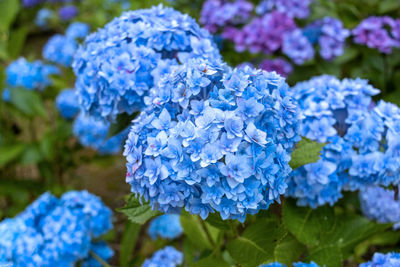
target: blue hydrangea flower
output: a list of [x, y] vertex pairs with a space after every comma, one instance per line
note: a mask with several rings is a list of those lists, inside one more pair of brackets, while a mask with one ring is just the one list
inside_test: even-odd
[[66, 119], [72, 119], [79, 111], [79, 106], [77, 102], [77, 96], [74, 90], [70, 89], [64, 89], [64, 90], [60, 92], [56, 99], [56, 106], [62, 117]]
[[72, 19], [78, 15], [79, 11], [78, 7], [77, 7], [73, 5], [67, 5], [62, 7], [61, 7], [58, 12], [58, 14], [61, 20], [66, 21], [68, 21]]
[[298, 115], [296, 103], [288, 96], [288, 86], [283, 78], [274, 72], [270, 73], [245, 67], [232, 70], [221, 63], [195, 59], [184, 65], [173, 66], [170, 74], [163, 77], [158, 85], [150, 91], [150, 95], [144, 99], [149, 106], [134, 122], [126, 144], [124, 154], [127, 158], [127, 181], [131, 184], [132, 192], [149, 200], [152, 207], [167, 213], [177, 211], [183, 208], [193, 214], [199, 214], [204, 220], [210, 212], [218, 211], [223, 219], [234, 218], [243, 221], [248, 213], [253, 214], [262, 209], [267, 209], [272, 202], [277, 201], [286, 189], [286, 177], [291, 170], [288, 164], [290, 158], [289, 153], [299, 138], [297, 133]]
[[2, 100], [5, 102], [10, 102], [11, 100], [11, 93], [10, 89], [6, 88], [4, 88], [2, 92]]
[[[0, 223], [0, 262], [10, 263], [16, 266], [73, 266], [78, 262], [89, 257], [90, 250], [94, 252], [106, 261], [112, 256], [112, 253], [99, 253], [98, 243], [92, 240], [109, 231], [112, 227], [112, 212], [99, 198], [85, 191], [72, 191], [65, 194], [59, 200], [49, 193], [45, 193], [29, 206], [20, 214], [16, 217], [11, 219], [6, 219]], [[111, 249], [104, 243], [102, 243], [102, 250]]]
[[97, 120], [96, 118], [84, 115], [83, 113], [79, 113], [79, 114], [74, 121], [73, 126], [73, 132], [83, 146], [95, 149], [101, 154], [116, 154], [120, 152], [122, 148], [124, 142], [129, 132], [129, 128], [122, 131], [116, 135], [108, 138], [108, 132], [111, 124], [102, 120]]
[[6, 69], [6, 81], [9, 86], [14, 87], [22, 87], [29, 90], [35, 90], [33, 89], [42, 90], [47, 86], [51, 84], [51, 80], [49, 79], [49, 75], [58, 74], [59, 70], [55, 67], [51, 65], [44, 64], [43, 62], [38, 60], [33, 62], [29, 62], [24, 58], [22, 57], [14, 61], [9, 64]]
[[164, 248], [154, 253], [154, 254], [150, 259], [146, 259], [142, 266], [143, 267], [151, 267], [155, 266], [164, 267], [175, 267], [181, 265], [183, 262], [183, 254], [172, 246], [168, 246]]
[[159, 237], [161, 238], [172, 239], [176, 238], [181, 235], [183, 230], [182, 229], [180, 222], [180, 216], [176, 214], [164, 214], [152, 220], [150, 223], [148, 230], [149, 235], [154, 239], [158, 238]]
[[[300, 133], [307, 138], [320, 142], [328, 142], [322, 152], [321, 159], [317, 162], [299, 168], [291, 173], [287, 195], [297, 197], [299, 205], [315, 207], [328, 203], [332, 205], [340, 198], [342, 189], [356, 189], [369, 184], [388, 184], [398, 180], [398, 169], [397, 142], [394, 137], [397, 136], [397, 131], [384, 126], [383, 119], [389, 125], [393, 125], [398, 116], [398, 108], [382, 102], [372, 110], [373, 101], [371, 97], [380, 92], [368, 84], [366, 80], [356, 79], [345, 79], [341, 81], [332, 76], [323, 75], [305, 82], [301, 82], [296, 85], [293, 93], [299, 104], [303, 116]], [[385, 138], [391, 138], [392, 144], [388, 144]]]
[[375, 220], [380, 223], [395, 223], [394, 228], [397, 229], [400, 227], [400, 200], [395, 200], [395, 194], [394, 190], [385, 189], [381, 187], [377, 186], [370, 186], [360, 190], [359, 196], [362, 210], [364, 215], [371, 220]]
[[73, 65], [74, 71], [77, 77], [76, 86], [81, 107], [84, 112], [98, 118], [104, 118], [113, 121], [118, 114], [125, 113], [131, 114], [136, 111], [141, 110], [143, 106], [143, 99], [148, 92], [169, 69], [170, 67], [193, 57], [212, 58], [220, 58], [219, 52], [208, 32], [198, 26], [194, 19], [170, 8], [165, 8], [160, 5], [150, 9], [138, 10], [126, 12], [109, 23], [103, 28], [88, 36], [76, 55]]
[[89, 25], [81, 22], [72, 22], [68, 27], [65, 32], [65, 36], [68, 38], [75, 39], [81, 38], [80, 39], [84, 38], [89, 34], [90, 30], [90, 29]]
[[296, 64], [300, 65], [307, 61], [312, 59], [314, 56], [314, 49], [312, 45], [305, 35], [304, 35], [300, 29], [298, 29], [286, 34], [283, 39], [282, 52], [290, 58]]
[[[111, 248], [111, 247], [107, 245], [107, 243], [103, 241], [98, 241], [100, 242], [92, 242], [90, 246], [90, 251], [105, 261], [107, 261], [113, 257], [114, 253], [114, 252]], [[81, 265], [83, 267], [100, 267], [105, 266], [102, 264], [90, 254], [89, 256], [84, 259]]]
[[48, 24], [49, 21], [53, 15], [52, 11], [51, 10], [46, 8], [41, 8], [36, 15], [35, 20], [35, 25], [36, 25], [41, 28], [45, 28]]
[[384, 254], [376, 252], [373, 256], [373, 257], [372, 261], [366, 262], [359, 265], [359, 267], [396, 267], [400, 266], [400, 253], [391, 252], [386, 254]]
[[78, 43], [74, 39], [58, 34], [52, 36], [46, 44], [43, 49], [43, 57], [47, 60], [51, 62], [65, 66], [70, 66], [72, 63], [74, 54], [78, 48]]

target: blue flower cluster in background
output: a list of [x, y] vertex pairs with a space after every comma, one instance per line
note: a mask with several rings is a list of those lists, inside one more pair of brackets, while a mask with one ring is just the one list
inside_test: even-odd
[[162, 238], [169, 239], [174, 239], [178, 237], [182, 234], [182, 228], [180, 222], [180, 216], [176, 214], [165, 214], [156, 218], [151, 221], [148, 230], [148, 232], [152, 239]]
[[129, 132], [129, 128], [126, 129], [111, 137], [108, 137], [108, 133], [110, 128], [110, 123], [95, 118], [84, 114], [80, 112], [73, 122], [73, 132], [83, 146], [92, 148], [98, 151], [99, 153], [104, 155], [109, 154], [116, 154], [120, 152], [122, 148], [123, 144], [127, 137]]
[[[97, 242], [98, 238], [112, 229], [112, 212], [99, 198], [85, 191], [71, 191], [66, 193], [59, 199], [46, 192], [15, 218], [6, 219], [0, 223], [0, 264], [10, 264], [14, 266], [71, 266], [79, 262], [91, 261], [90, 253], [94, 252], [105, 261], [112, 257], [112, 251], [105, 242]], [[89, 266], [102, 266], [98, 263]]]
[[345, 79], [341, 81], [334, 77], [325, 75], [313, 78], [309, 81], [298, 83], [294, 88], [294, 97], [298, 100], [303, 117], [300, 134], [314, 141], [329, 143], [323, 149], [321, 159], [317, 162], [299, 168], [292, 172], [289, 184], [288, 195], [298, 198], [298, 204], [316, 207], [328, 203], [332, 205], [340, 198], [342, 189], [355, 190], [371, 184], [378, 184], [387, 185], [398, 182], [399, 178], [400, 158], [399, 141], [400, 133], [398, 125], [400, 110], [397, 106], [380, 101], [375, 107], [371, 97], [380, 91], [374, 88], [365, 80], [357, 79]]
[[141, 196], [150, 201], [151, 206], [164, 212], [174, 212], [184, 208], [192, 214], [199, 214], [204, 220], [210, 212], [218, 211], [223, 219], [233, 218], [244, 222], [247, 213], [254, 214], [261, 209], [267, 209], [270, 204], [279, 199], [286, 189], [286, 177], [291, 170], [288, 164], [290, 158], [289, 153], [299, 138], [297, 133], [298, 123], [297, 107], [288, 93], [289, 88], [282, 77], [273, 72], [269, 73], [245, 67], [232, 70], [221, 62], [194, 59], [183, 65], [173, 66], [170, 73], [165, 75], [146, 100], [148, 107], [134, 122], [126, 144], [124, 154], [127, 158], [127, 180], [132, 186], [132, 192]]
[[22, 87], [29, 90], [43, 90], [47, 86], [51, 85], [51, 81], [49, 75], [55, 74], [59, 74], [59, 69], [54, 66], [46, 64], [39, 60], [32, 62], [27, 61], [26, 59], [21, 57], [8, 65], [5, 72], [6, 74], [6, 78], [7, 86], [12, 87]]
[[48, 61], [68, 67], [72, 65], [73, 58], [78, 48], [78, 39], [83, 39], [89, 32], [89, 25], [79, 22], [75, 22], [70, 24], [66, 31], [65, 35], [57, 34], [51, 37], [46, 44], [43, 49], [43, 57]]
[[126, 12], [109, 23], [103, 28], [88, 36], [76, 54], [73, 66], [77, 78], [76, 87], [82, 110], [92, 116], [113, 121], [118, 114], [125, 113], [131, 114], [136, 111], [141, 110], [143, 106], [143, 97], [148, 94], [149, 89], [153, 87], [164, 73], [172, 66], [193, 57], [212, 58], [220, 58], [219, 52], [208, 32], [198, 26], [194, 19], [170, 8], [165, 8], [160, 5], [149, 9]]
[[181, 265], [183, 262], [183, 254], [172, 246], [168, 246], [164, 248], [154, 253], [154, 254], [150, 259], [146, 259], [142, 266], [143, 267], [156, 267], [154, 266], [163, 267], [175, 267]]
[[360, 264], [359, 267], [396, 267], [400, 266], [400, 254], [398, 253], [393, 252], [385, 254], [380, 253], [376, 252], [373, 256], [373, 257], [372, 261]]
[[79, 111], [79, 106], [77, 100], [77, 96], [74, 90], [70, 89], [64, 89], [64, 90], [60, 92], [56, 99], [56, 106], [62, 117], [66, 119], [71, 119], [77, 115]]
[[380, 223], [395, 223], [394, 230], [400, 228], [400, 200], [396, 199], [394, 190], [385, 189], [381, 187], [377, 186], [371, 186], [360, 190], [359, 196], [360, 200], [361, 208], [364, 215], [371, 220], [375, 220]]

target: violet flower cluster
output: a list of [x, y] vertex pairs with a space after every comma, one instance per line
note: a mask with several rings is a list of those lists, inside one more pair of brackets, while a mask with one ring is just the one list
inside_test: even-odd
[[291, 17], [295, 18], [304, 19], [308, 17], [310, 13], [310, 9], [309, 7], [313, 0], [262, 0], [256, 8], [256, 13], [261, 15], [271, 11], [276, 10], [282, 13], [284, 13]]
[[309, 81], [298, 83], [294, 88], [294, 96], [298, 101], [304, 118], [301, 123], [301, 135], [315, 141], [328, 143], [323, 149], [321, 159], [317, 162], [303, 166], [292, 172], [289, 182], [287, 195], [297, 198], [299, 205], [307, 205], [314, 208], [327, 203], [333, 205], [341, 196], [341, 190], [353, 190], [363, 188], [368, 185], [379, 184], [385, 185], [394, 184], [399, 181], [400, 156], [400, 133], [398, 125], [400, 110], [397, 106], [381, 101], [375, 107], [371, 97], [380, 92], [368, 84], [366, 80], [357, 79], [353, 80], [349, 79], [339, 80], [334, 77], [325, 75], [313, 78]]
[[386, 16], [380, 17], [372, 16], [363, 20], [352, 32], [354, 38], [354, 42], [358, 44], [366, 45], [370, 48], [377, 49], [383, 53], [389, 54], [392, 52], [392, 48], [396, 47], [396, 48], [400, 47], [400, 19], [394, 19], [390, 17]]
[[233, 2], [228, 1], [224, 0], [208, 0], [204, 2], [201, 12], [200, 19], [200, 23], [202, 23], [206, 29], [212, 33], [215, 33], [219, 28], [224, 27], [231, 25], [243, 24], [249, 20], [253, 9], [253, 4], [245, 0], [237, 0]]
[[260, 68], [269, 72], [275, 71], [276, 72], [280, 75], [284, 77], [288, 77], [289, 75], [293, 70], [293, 68], [291, 64], [283, 58], [278, 58], [274, 59], [265, 59], [261, 62], [259, 66]]
[[255, 214], [261, 209], [267, 209], [270, 204], [279, 199], [286, 189], [286, 177], [291, 170], [288, 164], [290, 158], [289, 153], [299, 138], [297, 134], [298, 122], [297, 106], [288, 95], [288, 87], [283, 78], [273, 72], [269, 73], [247, 67], [232, 70], [221, 63], [202, 60], [192, 60], [183, 65], [172, 67], [171, 72], [163, 77], [157, 87], [151, 90], [150, 96], [146, 100], [149, 106], [133, 123], [125, 148], [124, 154], [127, 159], [127, 182], [131, 184], [131, 191], [149, 201], [152, 208], [167, 212], [179, 212], [182, 207], [192, 214], [198, 214], [204, 219], [212, 212], [218, 212], [223, 219], [233, 218], [243, 222], [247, 214]]
[[112, 212], [99, 198], [85, 191], [72, 191], [65, 193], [59, 200], [49, 193], [45, 193], [23, 211], [17, 217], [3, 220], [0, 224], [0, 264], [14, 266], [73, 266], [79, 262], [84, 264], [88, 261], [92, 261], [94, 267], [102, 265], [90, 258], [90, 254], [94, 252], [105, 261], [112, 257], [113, 253], [106, 243], [98, 240], [100, 236], [112, 229]]
[[167, 239], [174, 239], [180, 236], [181, 235], [183, 231], [180, 222], [180, 216], [176, 214], [165, 214], [153, 219], [150, 223], [148, 230], [148, 232], [152, 239], [162, 238]]
[[143, 99], [148, 93], [149, 89], [156, 85], [161, 76], [168, 71], [171, 66], [180, 64], [190, 58], [196, 57], [209, 58], [220, 58], [219, 52], [208, 32], [198, 26], [194, 19], [170, 8], [165, 8], [160, 5], [150, 9], [138, 10], [126, 12], [109, 23], [103, 28], [88, 36], [83, 44], [79, 49], [74, 59], [73, 68], [77, 78], [75, 86], [78, 94], [81, 108], [84, 112], [98, 118], [114, 121], [118, 114], [126, 113], [130, 114], [143, 108]]
[[143, 264], [142, 263], [142, 267], [173, 267], [180, 266], [183, 262], [183, 254], [172, 246], [168, 246], [164, 248], [155, 252], [153, 256], [150, 258], [145, 260]]
[[43, 58], [49, 61], [66, 67], [70, 67], [72, 63], [74, 55], [77, 51], [78, 47], [78, 39], [83, 39], [89, 32], [89, 25], [79, 22], [75, 22], [70, 24], [66, 31], [65, 35], [57, 34], [51, 37], [46, 44], [43, 49]]
[[376, 252], [373, 256], [372, 260], [368, 262], [360, 264], [359, 267], [396, 267], [400, 266], [400, 253], [392, 252], [385, 254], [380, 253]]
[[375, 220], [380, 223], [395, 223], [393, 229], [400, 229], [400, 200], [396, 199], [394, 190], [387, 189], [377, 186], [371, 186], [360, 190], [359, 196], [360, 200], [361, 208], [364, 215], [371, 220]]

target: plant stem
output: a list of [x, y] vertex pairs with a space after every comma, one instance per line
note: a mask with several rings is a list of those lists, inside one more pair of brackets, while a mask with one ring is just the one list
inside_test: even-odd
[[95, 259], [104, 267], [111, 267], [111, 265], [110, 265], [102, 259], [102, 258], [92, 251], [89, 252], [91, 256]]

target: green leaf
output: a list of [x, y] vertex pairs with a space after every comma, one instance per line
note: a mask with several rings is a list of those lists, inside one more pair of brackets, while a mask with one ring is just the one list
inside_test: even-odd
[[6, 164], [15, 159], [21, 154], [25, 147], [25, 144], [11, 144], [13, 145], [8, 145], [0, 146], [0, 167], [4, 166]]
[[225, 261], [221, 258], [211, 255], [211, 256], [206, 257], [199, 260], [192, 264], [189, 264], [189, 267], [229, 267], [231, 266]]
[[232, 220], [222, 220], [222, 219], [219, 213], [210, 213], [206, 220], [206, 222], [215, 227], [221, 230], [227, 230], [231, 229], [231, 224], [234, 223], [230, 221]]
[[335, 224], [335, 220], [334, 216], [333, 209], [327, 206], [319, 207], [318, 209], [314, 209], [303, 207], [298, 207], [293, 199], [287, 199], [283, 206], [283, 221], [288, 230], [301, 242], [306, 245], [310, 245], [315, 246], [320, 244], [321, 236], [332, 230]]
[[325, 145], [324, 143], [318, 143], [310, 140], [306, 138], [303, 138], [296, 146], [296, 148], [291, 155], [291, 159], [290, 163], [289, 163], [292, 169], [295, 169], [301, 166], [311, 163], [317, 162], [320, 158], [321, 150]]
[[126, 113], [124, 113], [117, 116], [116, 122], [110, 125], [109, 130], [107, 136], [110, 137], [111, 137], [119, 133], [124, 130], [131, 125], [132, 120], [137, 116], [137, 113], [132, 114], [130, 115]]
[[288, 234], [280, 241], [279, 241], [274, 250], [274, 257], [273, 262], [279, 262], [285, 264], [289, 266], [294, 262], [298, 261], [298, 260], [304, 251], [306, 247], [297, 240], [293, 235], [289, 234]]
[[390, 0], [382, 0], [379, 4], [379, 13], [382, 14], [397, 10], [398, 9], [400, 8], [400, 1]]
[[25, 41], [28, 33], [28, 27], [23, 26], [14, 31], [11, 32], [7, 47], [8, 55], [9, 58], [14, 59], [20, 56]]
[[205, 227], [205, 225], [203, 225], [200, 217], [186, 213], [183, 212], [180, 217], [180, 222], [186, 237], [191, 241], [191, 243], [200, 249], [203, 250], [207, 249], [212, 250], [213, 246], [212, 242], [207, 234]]
[[29, 144], [25, 147], [23, 152], [22, 153], [20, 163], [25, 164], [35, 164], [40, 162], [43, 158], [43, 156], [38, 144], [34, 143], [33, 144]]
[[389, 246], [396, 245], [400, 240], [400, 232], [399, 232], [387, 231], [389, 232], [380, 233], [373, 236], [358, 245], [355, 249], [355, 256], [360, 259], [363, 255], [367, 253], [369, 248], [372, 246]]
[[11, 94], [11, 101], [18, 109], [24, 113], [29, 116], [34, 116], [38, 115], [43, 117], [47, 117], [46, 109], [45, 108], [41, 99], [37, 92], [20, 88], [14, 88], [10, 90]]
[[227, 249], [232, 258], [240, 265], [252, 267], [253, 266], [257, 266], [265, 262], [272, 260], [275, 246], [285, 235], [285, 230], [279, 222], [275, 220], [258, 220], [258, 221], [246, 228], [242, 236], [240, 236], [227, 244]]
[[342, 265], [343, 259], [341, 250], [338, 246], [334, 245], [330, 246], [328, 246], [318, 247], [314, 250], [310, 250], [310, 255], [306, 258], [310, 261], [315, 261], [319, 266], [332, 267], [341, 267]]
[[138, 199], [132, 195], [129, 199], [127, 204], [123, 207], [116, 210], [126, 215], [130, 221], [141, 225], [148, 221], [149, 220], [154, 217], [162, 214], [161, 212], [156, 210], [152, 210], [152, 209], [149, 204], [144, 203], [140, 203], [139, 199]]
[[19, 10], [20, 6], [20, 1], [18, 0], [1, 0], [0, 3], [0, 31], [7, 32], [10, 26], [14, 20]]
[[133, 254], [133, 250], [134, 250], [137, 239], [138, 238], [141, 226], [138, 224], [129, 222], [126, 222], [124, 231], [122, 237], [120, 253], [120, 257], [119, 258], [120, 262], [120, 266], [125, 267], [129, 266], [129, 263]]
[[335, 59], [333, 62], [337, 65], [340, 65], [348, 62], [352, 60], [358, 56], [359, 54], [358, 50], [354, 48], [350, 48], [350, 47], [345, 49], [343, 54]]

